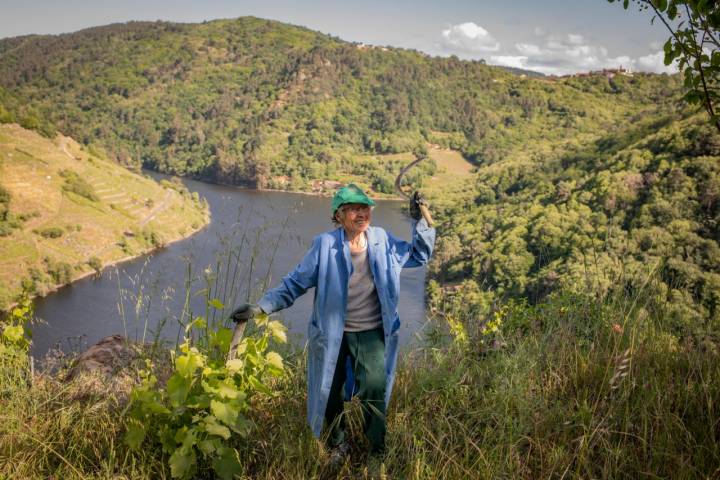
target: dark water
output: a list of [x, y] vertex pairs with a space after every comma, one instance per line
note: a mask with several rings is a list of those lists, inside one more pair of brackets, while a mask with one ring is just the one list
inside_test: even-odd
[[[88, 277], [36, 301], [36, 314], [43, 322], [33, 327], [33, 353], [37, 358], [56, 346], [66, 351], [84, 348], [111, 334], [125, 334], [132, 339], [152, 341], [154, 335], [174, 343], [189, 312], [219, 321], [228, 313], [212, 308], [206, 309], [206, 268], [210, 270], [210, 298], [219, 298], [228, 308], [248, 300], [257, 300], [261, 294], [263, 282], [269, 278], [270, 288], [300, 261], [315, 235], [333, 228], [330, 222], [330, 199], [299, 194], [245, 190], [184, 179], [185, 186], [207, 199], [213, 216], [210, 225], [190, 238], [170, 245], [152, 254], [108, 268], [95, 278]], [[424, 268], [405, 269], [402, 275], [399, 311], [402, 322], [401, 343], [408, 344], [424, 324]], [[272, 316], [287, 325], [294, 341], [303, 344], [312, 305], [313, 289], [287, 309]], [[410, 221], [401, 213], [400, 202], [379, 200], [373, 214], [373, 225], [380, 226], [406, 240], [410, 239]], [[187, 293], [189, 308], [185, 308]]]

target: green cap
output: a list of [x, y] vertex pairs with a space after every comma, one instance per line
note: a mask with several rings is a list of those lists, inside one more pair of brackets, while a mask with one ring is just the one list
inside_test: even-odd
[[332, 205], [333, 216], [339, 207], [345, 204], [363, 204], [371, 206], [375, 206], [377, 204], [371, 199], [355, 184], [349, 184], [341, 188], [337, 191], [333, 198]]

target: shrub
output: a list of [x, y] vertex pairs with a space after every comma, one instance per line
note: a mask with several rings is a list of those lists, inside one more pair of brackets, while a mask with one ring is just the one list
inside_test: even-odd
[[64, 233], [63, 229], [59, 227], [47, 227], [39, 230], [35, 230], [35, 232], [45, 238], [57, 238], [61, 237]]
[[96, 256], [91, 256], [93, 257], [90, 257], [87, 263], [92, 268], [97, 272], [95, 273], [100, 273], [103, 267], [103, 266], [102, 262], [100, 258]]
[[[228, 327], [210, 332], [207, 338], [196, 347], [191, 339], [201, 332], [207, 332], [207, 323], [201, 316], [187, 326], [185, 341], [173, 356], [172, 374], [165, 384], [160, 384], [152, 369], [141, 372], [142, 384], [133, 390], [125, 441], [134, 450], [156, 446], [170, 454], [168, 461], [173, 478], [197, 478], [212, 469], [215, 477], [231, 479], [244, 471], [235, 447], [237, 438], [249, 439], [253, 426], [249, 419], [252, 397], [257, 394], [271, 394], [269, 383], [284, 372], [283, 359], [279, 354], [268, 349], [270, 338], [282, 343], [286, 341], [285, 327], [276, 321], [269, 321], [267, 315], [261, 315], [254, 321], [259, 329], [256, 335], [247, 336], [239, 343], [236, 357], [226, 361], [233, 333]], [[210, 305], [221, 309], [225, 307], [214, 299]]]
[[68, 191], [93, 201], [99, 201], [99, 198], [95, 192], [93, 187], [87, 181], [82, 178], [75, 172], [71, 170], [64, 169], [59, 172], [59, 175], [65, 179], [65, 183], [62, 187], [64, 191]]
[[9, 212], [9, 206], [11, 199], [11, 194], [4, 188], [0, 185], [0, 221], [6, 220]]
[[5, 237], [11, 235], [13, 229], [11, 225], [5, 222], [0, 222], [0, 237]]
[[50, 276], [55, 284], [62, 285], [70, 283], [72, 280], [73, 269], [71, 265], [66, 262], [57, 262], [46, 257], [45, 261], [47, 268], [47, 272]]

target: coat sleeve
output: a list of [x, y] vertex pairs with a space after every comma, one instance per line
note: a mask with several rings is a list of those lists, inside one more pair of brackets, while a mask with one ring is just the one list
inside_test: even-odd
[[412, 242], [410, 243], [396, 237], [388, 233], [389, 250], [395, 257], [400, 266], [410, 268], [425, 265], [429, 260], [433, 251], [435, 240], [436, 230], [428, 225], [425, 219], [423, 217], [418, 221], [414, 221], [412, 231]]
[[302, 295], [309, 289], [317, 285], [319, 262], [320, 238], [316, 236], [310, 249], [305, 255], [301, 262], [297, 265], [293, 271], [286, 275], [276, 287], [266, 292], [257, 304], [264, 312], [269, 314], [290, 307], [298, 297]]

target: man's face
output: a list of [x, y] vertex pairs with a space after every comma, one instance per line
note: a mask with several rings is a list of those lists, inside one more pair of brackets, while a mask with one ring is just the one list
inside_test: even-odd
[[342, 206], [338, 216], [341, 224], [348, 234], [358, 234], [364, 232], [370, 225], [372, 213], [370, 206], [362, 204], [348, 204]]

